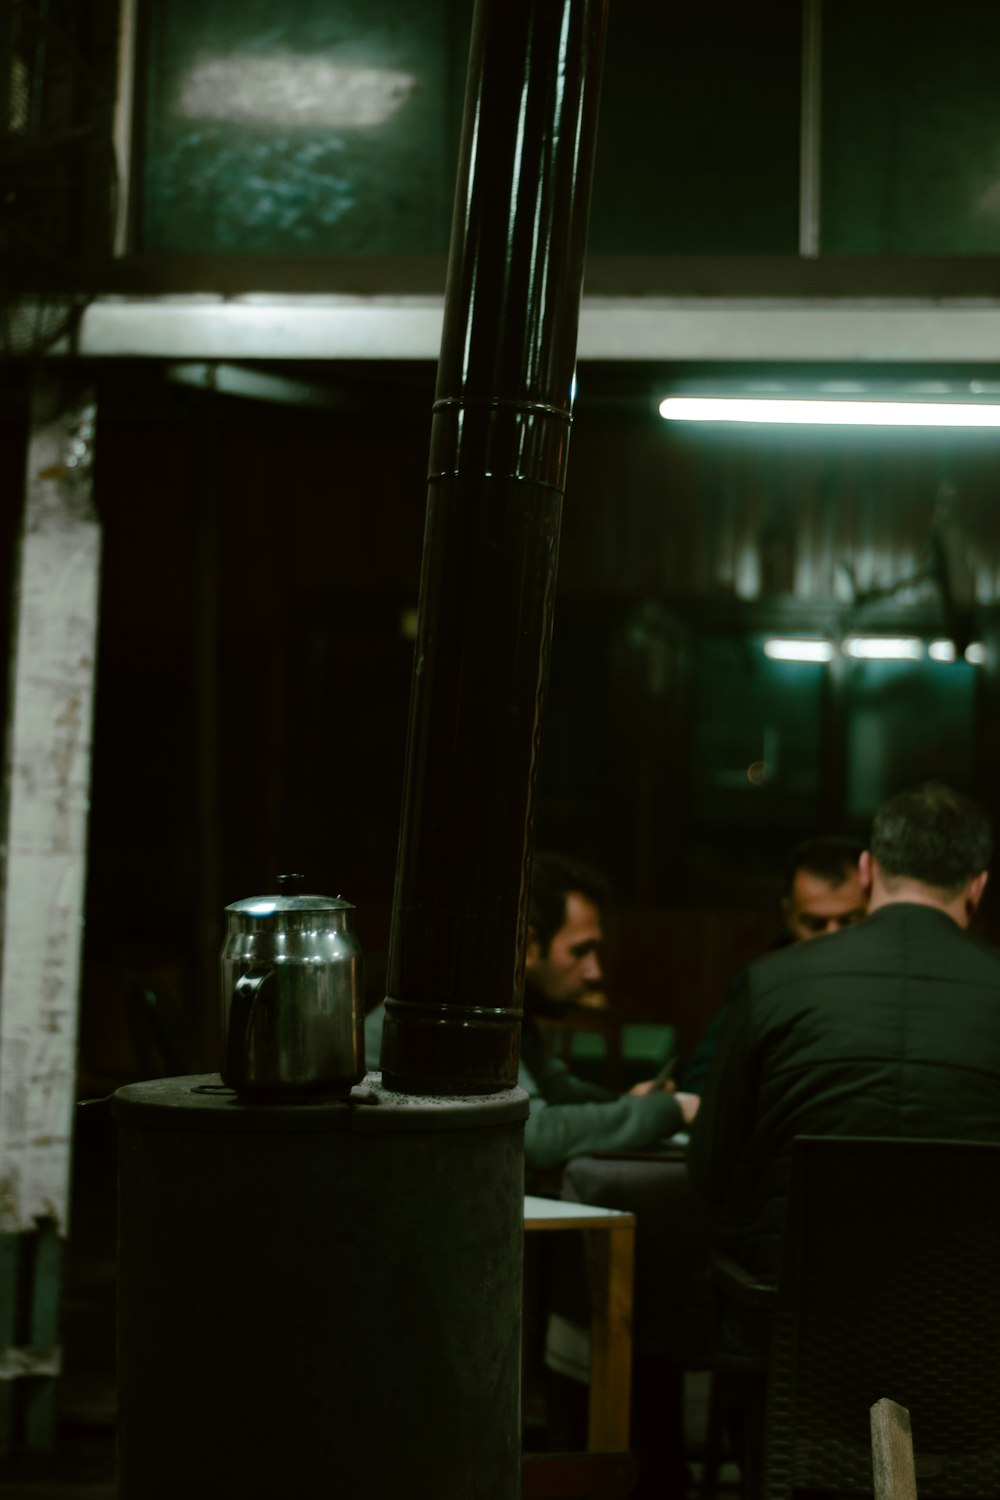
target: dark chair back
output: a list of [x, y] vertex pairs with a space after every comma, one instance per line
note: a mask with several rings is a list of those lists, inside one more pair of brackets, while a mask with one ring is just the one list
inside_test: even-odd
[[784, 1260], [776, 1307], [767, 1396], [763, 1492], [768, 1500], [787, 1500], [795, 1491], [873, 1493], [869, 1408], [884, 1396], [908, 1408], [911, 1417], [917, 1481], [922, 1500], [1000, 1495], [1000, 1143], [801, 1137], [794, 1142]]

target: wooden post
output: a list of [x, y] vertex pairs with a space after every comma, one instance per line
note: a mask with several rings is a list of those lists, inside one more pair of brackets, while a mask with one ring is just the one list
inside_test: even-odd
[[909, 1410], [887, 1398], [882, 1398], [870, 1407], [874, 1492], [875, 1500], [917, 1500], [914, 1457]]
[[[91, 470], [96, 408], [89, 392], [71, 381], [40, 382], [33, 394], [27, 458], [24, 513], [17, 568], [5, 767], [2, 888], [0, 914], [0, 1308], [0, 1448], [49, 1446], [53, 1427], [62, 1249], [67, 1231], [76, 1061], [101, 531], [93, 511]], [[30, 1376], [31, 1392], [20, 1388]]]
[[588, 1447], [589, 1452], [627, 1451], [629, 1442], [632, 1347], [633, 1282], [636, 1216], [626, 1211], [528, 1195], [525, 1199], [525, 1232], [588, 1230], [587, 1252], [591, 1300], [590, 1350], [591, 1354]]
[[635, 1218], [629, 1215], [599, 1233], [591, 1231], [590, 1244], [592, 1285], [591, 1370], [588, 1434], [588, 1448], [592, 1451], [627, 1450], [629, 1442], [632, 1357], [633, 1263], [634, 1258]]

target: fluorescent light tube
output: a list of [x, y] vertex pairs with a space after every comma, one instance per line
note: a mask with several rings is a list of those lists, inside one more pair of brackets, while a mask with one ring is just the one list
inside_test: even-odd
[[676, 397], [664, 398], [659, 407], [660, 415], [668, 420], [795, 424], [934, 427], [1000, 427], [1000, 404], [987, 404], [869, 400], [767, 399], [736, 397]]
[[764, 642], [764, 654], [772, 660], [799, 662], [830, 662], [834, 655], [834, 645], [827, 640], [784, 638], [770, 638]]
[[866, 637], [856, 636], [847, 638], [842, 645], [844, 653], [854, 658], [872, 660], [920, 660], [924, 655], [924, 644], [920, 639], [913, 637]]

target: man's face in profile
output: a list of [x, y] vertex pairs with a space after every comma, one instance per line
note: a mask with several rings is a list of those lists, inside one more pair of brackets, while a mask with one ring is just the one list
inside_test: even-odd
[[529, 928], [526, 956], [526, 975], [535, 993], [535, 999], [554, 1009], [579, 1002], [582, 997], [599, 986], [603, 977], [599, 954], [602, 932], [600, 912], [594, 903], [580, 892], [567, 893], [564, 924], [552, 937], [547, 953], [543, 954], [536, 934]]
[[795, 875], [791, 889], [783, 904], [785, 921], [795, 940], [805, 940], [837, 931], [858, 922], [866, 915], [867, 891], [857, 870], [852, 870], [840, 883], [833, 883], [824, 877], [801, 868]]

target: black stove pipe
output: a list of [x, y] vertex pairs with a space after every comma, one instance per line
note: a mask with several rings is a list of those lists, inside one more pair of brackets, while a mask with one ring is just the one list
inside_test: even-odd
[[414, 1094], [488, 1093], [516, 1084], [530, 848], [568, 448], [607, 0], [476, 0], [429, 464], [429, 487], [381, 1065], [387, 1087]]

